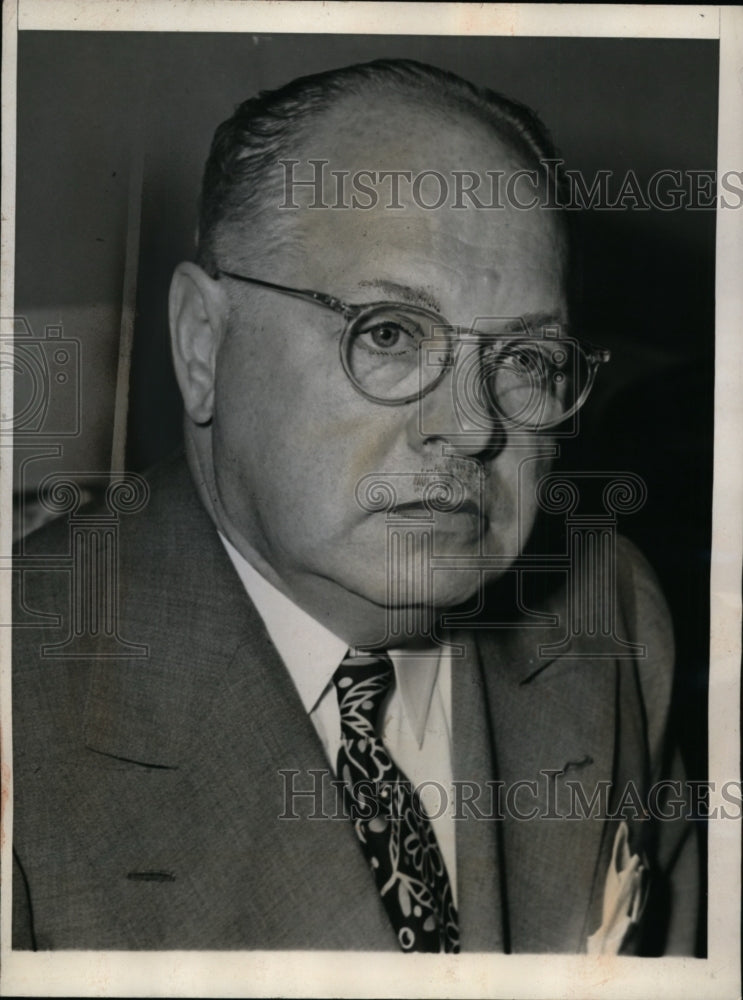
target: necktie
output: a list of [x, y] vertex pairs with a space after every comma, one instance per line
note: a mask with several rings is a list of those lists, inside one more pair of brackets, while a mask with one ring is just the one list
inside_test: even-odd
[[337, 774], [344, 784], [344, 796], [358, 837], [371, 868], [380, 894], [403, 951], [459, 952], [458, 919], [445, 866], [431, 824], [411, 783], [393, 762], [377, 732], [380, 709], [394, 681], [394, 669], [387, 654], [347, 656], [332, 677], [337, 691], [341, 720], [341, 744], [338, 756]]

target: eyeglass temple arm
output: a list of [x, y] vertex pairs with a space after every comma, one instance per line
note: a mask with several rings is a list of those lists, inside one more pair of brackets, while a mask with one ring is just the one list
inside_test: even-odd
[[[243, 275], [219, 268], [218, 274], [242, 282], [252, 284], [305, 300], [312, 301], [329, 308], [341, 314], [348, 319], [352, 318], [358, 313], [359, 307], [347, 303], [329, 294], [307, 289], [299, 289], [272, 282]], [[582, 346], [587, 356], [588, 360], [596, 365], [609, 362], [611, 358], [611, 350], [582, 340]]]
[[242, 282], [253, 284], [309, 301], [313, 301], [329, 308], [349, 318], [353, 317], [356, 313], [356, 308], [329, 294], [306, 289], [299, 289], [235, 273], [227, 270], [219, 269], [218, 274]]
[[581, 341], [582, 347], [589, 361], [596, 365], [604, 363], [608, 363], [611, 359], [611, 349], [603, 347], [585, 341]]

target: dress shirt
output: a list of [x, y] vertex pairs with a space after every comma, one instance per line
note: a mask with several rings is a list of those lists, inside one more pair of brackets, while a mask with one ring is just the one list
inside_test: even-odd
[[[387, 650], [394, 667], [396, 683], [382, 715], [381, 730], [384, 743], [393, 759], [419, 792], [423, 804], [430, 817], [448, 873], [455, 902], [457, 897], [455, 827], [452, 815], [451, 658], [447, 647], [433, 647], [414, 655], [402, 650]], [[256, 607], [288, 671], [321, 741], [331, 767], [335, 771], [340, 739], [340, 714], [332, 676], [348, 650], [348, 644], [310, 616], [265, 579], [220, 532], [220, 537], [248, 595]]]

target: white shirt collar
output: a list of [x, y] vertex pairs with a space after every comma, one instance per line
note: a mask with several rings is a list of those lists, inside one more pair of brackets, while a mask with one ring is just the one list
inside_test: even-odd
[[[270, 636], [289, 672], [306, 712], [311, 714], [331, 683], [333, 674], [348, 650], [348, 644], [304, 611], [264, 578], [231, 544], [220, 531], [219, 536], [250, 598], [256, 606]], [[431, 701], [439, 670], [438, 650], [415, 655], [398, 650], [389, 650], [395, 668], [396, 682], [408, 718], [419, 745], [423, 742]]]

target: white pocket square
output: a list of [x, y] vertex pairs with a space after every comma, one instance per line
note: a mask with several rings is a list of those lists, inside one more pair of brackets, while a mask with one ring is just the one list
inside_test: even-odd
[[618, 828], [613, 845], [611, 860], [605, 881], [601, 927], [587, 939], [587, 953], [595, 955], [604, 954], [619, 954], [630, 928], [638, 923], [643, 910], [646, 894], [647, 868], [642, 863], [640, 855], [629, 853], [629, 828], [624, 820]]

